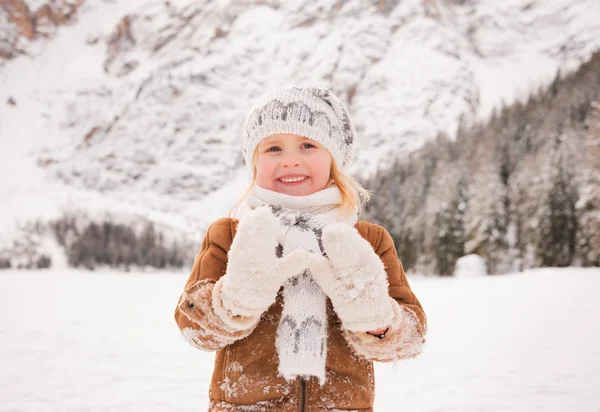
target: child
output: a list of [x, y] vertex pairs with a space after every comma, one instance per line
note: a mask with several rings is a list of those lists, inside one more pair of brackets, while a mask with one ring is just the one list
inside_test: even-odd
[[289, 87], [273, 91], [259, 98], [245, 122], [243, 154], [253, 176], [246, 203], [252, 211], [239, 221], [232, 218], [220, 218], [209, 227], [175, 312], [175, 319], [186, 340], [197, 348], [217, 352], [209, 391], [210, 411], [274, 411], [373, 410], [374, 394], [373, 361], [388, 361], [413, 357], [421, 353], [426, 329], [426, 318], [420, 303], [410, 288], [389, 233], [380, 226], [357, 219], [361, 203], [360, 195], [367, 198], [368, 194], [356, 181], [345, 174], [352, 160], [355, 131], [345, 109], [337, 97], [327, 89]]

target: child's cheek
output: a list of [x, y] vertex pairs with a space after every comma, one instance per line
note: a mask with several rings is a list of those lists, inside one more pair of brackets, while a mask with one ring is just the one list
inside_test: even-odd
[[275, 176], [276, 168], [276, 163], [265, 158], [259, 158], [256, 165], [257, 171], [257, 181], [258, 185], [264, 188], [269, 189], [273, 189], [274, 185]]

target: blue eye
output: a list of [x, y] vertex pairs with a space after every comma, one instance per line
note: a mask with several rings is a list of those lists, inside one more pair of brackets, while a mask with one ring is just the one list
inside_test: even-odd
[[271, 147], [265, 152], [271, 152], [280, 151], [281, 149], [279, 147], [275, 146]]
[[302, 146], [306, 148], [314, 148], [317, 146], [312, 145], [314, 144], [308, 143], [303, 143], [303, 145]]

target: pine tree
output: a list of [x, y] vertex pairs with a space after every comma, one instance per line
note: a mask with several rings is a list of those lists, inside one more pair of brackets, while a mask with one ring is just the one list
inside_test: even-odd
[[566, 266], [570, 265], [574, 256], [575, 246], [575, 237], [577, 226], [575, 207], [577, 200], [577, 194], [573, 185], [572, 176], [565, 164], [564, 155], [561, 151], [563, 145], [559, 144], [552, 167], [552, 177], [546, 197], [543, 204], [539, 224], [538, 238], [536, 244], [536, 257], [540, 266]]
[[587, 121], [588, 132], [584, 143], [585, 151], [585, 165], [579, 165], [580, 168], [585, 168], [580, 189], [580, 199], [577, 205], [577, 212], [576, 257], [580, 264], [587, 266], [600, 266], [600, 92], [596, 100], [590, 104], [591, 108]]
[[560, 72], [549, 86], [533, 94], [525, 105], [518, 102], [494, 113], [487, 124], [477, 124], [469, 128], [461, 122], [456, 141], [452, 142], [442, 136], [388, 169], [380, 172], [367, 187], [383, 199], [375, 199], [367, 214], [388, 228], [396, 243], [399, 255], [418, 271], [448, 274], [459, 251], [459, 223], [461, 219], [454, 189], [458, 175], [464, 175], [468, 184], [467, 204], [462, 217], [463, 224], [464, 254], [476, 253], [485, 258], [489, 273], [502, 273], [509, 270], [548, 265], [584, 264], [600, 266], [600, 108], [600, 52], [596, 54], [577, 71], [561, 76]]
[[459, 180], [457, 186], [455, 196], [449, 204], [444, 203], [436, 213], [434, 226], [434, 230], [436, 230], [435, 243], [436, 272], [441, 275], [451, 275], [454, 271], [457, 260], [464, 255], [465, 234], [464, 223], [464, 216], [467, 205], [466, 179], [464, 177]]

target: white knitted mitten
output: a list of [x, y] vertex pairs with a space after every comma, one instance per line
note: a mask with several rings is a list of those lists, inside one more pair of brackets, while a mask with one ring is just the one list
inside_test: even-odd
[[[307, 261], [309, 252], [302, 250], [293, 251], [283, 258], [276, 258], [277, 237], [280, 227], [280, 223], [268, 207], [261, 207], [256, 209], [239, 223], [236, 234], [230, 247], [226, 272], [215, 285], [213, 292], [213, 305], [215, 309], [230, 325], [239, 327], [248, 326], [248, 322], [242, 324], [237, 320], [232, 324], [231, 317], [237, 317], [248, 318], [249, 322], [256, 320], [275, 300], [280, 287], [288, 278], [301, 272], [308, 267]], [[226, 312], [226, 316], [222, 313], [220, 305]]]
[[383, 263], [372, 247], [370, 243], [361, 236], [355, 228], [343, 223], [333, 223], [323, 228], [322, 239], [323, 247], [328, 258], [312, 264], [310, 268], [315, 280], [329, 297], [345, 329], [352, 331], [364, 332], [387, 327], [391, 325], [394, 315], [391, 299], [389, 297], [387, 276]]

